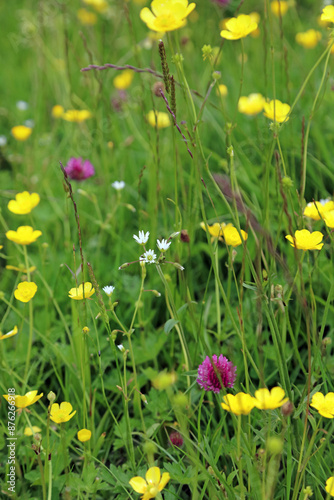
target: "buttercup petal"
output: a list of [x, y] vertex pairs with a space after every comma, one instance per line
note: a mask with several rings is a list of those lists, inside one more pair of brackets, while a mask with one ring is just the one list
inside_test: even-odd
[[129, 482], [129, 483], [134, 490], [138, 493], [145, 493], [145, 492], [147, 488], [147, 484], [145, 480], [141, 477], [139, 476], [135, 476], [137, 477], [133, 477]]
[[161, 475], [160, 468], [158, 467], [150, 467], [146, 473], [146, 480], [148, 484], [153, 484], [157, 485], [160, 481]]

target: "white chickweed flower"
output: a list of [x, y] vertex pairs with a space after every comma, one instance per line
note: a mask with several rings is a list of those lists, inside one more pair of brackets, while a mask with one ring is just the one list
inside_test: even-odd
[[7, 144], [7, 140], [6, 136], [2, 135], [0, 135], [0, 147], [5, 146]]
[[17, 101], [16, 105], [17, 109], [21, 111], [25, 111], [29, 108], [29, 104], [26, 102], [22, 100], [18, 100], [20, 101]]
[[116, 181], [112, 183], [111, 186], [118, 191], [123, 190], [125, 186], [125, 182], [123, 181]]
[[122, 352], [124, 352], [125, 349], [123, 345], [121, 344], [116, 346], [118, 347], [118, 349]]
[[145, 245], [147, 243], [149, 236], [150, 233], [148, 232], [144, 233], [144, 231], [139, 231], [139, 237], [135, 235], [133, 235], [133, 237], [136, 241], [138, 244]]
[[150, 249], [144, 253], [140, 258], [140, 261], [143, 262], [151, 264], [156, 262], [156, 255], [152, 249]]
[[160, 240], [162, 241], [157, 240], [157, 245], [159, 249], [161, 252], [165, 252], [169, 247], [171, 244], [172, 243], [164, 239]]
[[112, 297], [111, 296], [115, 288], [114, 286], [105, 286], [104, 288], [103, 286], [103, 291], [105, 292], [108, 297]]

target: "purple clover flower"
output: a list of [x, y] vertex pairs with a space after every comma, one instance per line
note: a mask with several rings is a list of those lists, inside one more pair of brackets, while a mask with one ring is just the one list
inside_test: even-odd
[[64, 169], [70, 179], [79, 181], [87, 179], [95, 174], [95, 170], [92, 164], [87, 160], [83, 160], [80, 156], [79, 158], [71, 157]]
[[222, 384], [226, 388], [232, 388], [235, 382], [236, 376], [236, 367], [225, 357], [221, 354], [218, 359], [216, 355], [212, 355], [212, 360], [208, 355], [203, 362], [198, 368], [198, 374], [197, 383], [206, 391], [212, 391], [215, 393], [219, 393], [222, 388]]

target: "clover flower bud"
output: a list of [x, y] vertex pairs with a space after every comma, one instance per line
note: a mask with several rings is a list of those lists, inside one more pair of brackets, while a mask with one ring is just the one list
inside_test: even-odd
[[175, 431], [174, 431], [169, 435], [169, 439], [172, 446], [175, 446], [181, 448], [183, 445], [184, 441], [182, 436], [179, 432]]

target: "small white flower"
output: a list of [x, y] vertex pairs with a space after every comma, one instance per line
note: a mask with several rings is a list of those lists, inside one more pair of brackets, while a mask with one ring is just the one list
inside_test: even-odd
[[111, 296], [115, 288], [114, 286], [105, 286], [104, 288], [103, 286], [103, 291], [105, 292], [108, 297], [112, 297]]
[[171, 244], [172, 243], [164, 239], [160, 240], [162, 241], [157, 240], [157, 245], [159, 249], [161, 252], [165, 252], [169, 247]]
[[0, 135], [0, 147], [5, 146], [7, 144], [7, 140], [6, 136], [2, 135]]
[[121, 344], [116, 346], [118, 347], [118, 349], [122, 352], [124, 352], [125, 349], [123, 345]]
[[154, 250], [151, 249], [147, 251], [140, 257], [140, 261], [143, 262], [151, 264], [156, 262], [156, 253], [155, 255]]
[[19, 111], [24, 111], [28, 109], [29, 108], [29, 104], [26, 102], [22, 100], [18, 100], [20, 101], [17, 101], [16, 105], [17, 109], [21, 110]]
[[25, 126], [29, 128], [33, 128], [35, 125], [35, 124], [34, 120], [30, 119], [29, 119], [25, 121], [24, 124]]
[[133, 237], [136, 241], [139, 244], [144, 245], [148, 241], [149, 235], [150, 233], [148, 232], [144, 233], [144, 231], [139, 231], [139, 237], [138, 237], [135, 235], [133, 235]]
[[111, 186], [118, 191], [123, 190], [125, 186], [125, 182], [123, 181], [116, 181], [112, 183]]

